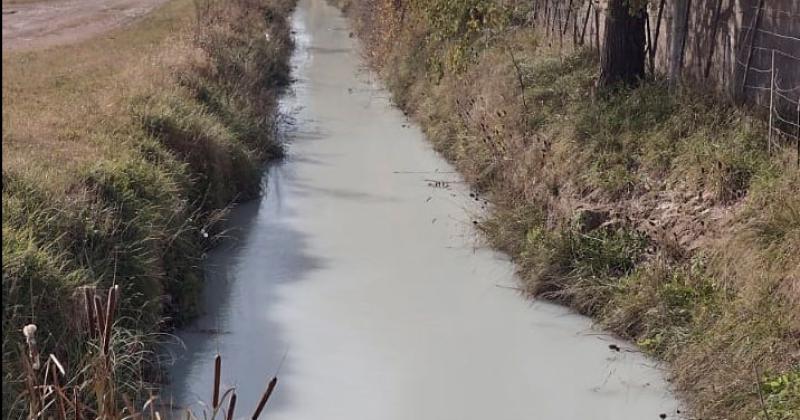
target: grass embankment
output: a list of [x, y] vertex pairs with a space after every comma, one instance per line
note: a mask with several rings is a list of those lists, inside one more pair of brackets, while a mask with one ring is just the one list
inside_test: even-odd
[[136, 356], [148, 349], [148, 336], [163, 330], [164, 326], [197, 314], [198, 293], [202, 282], [201, 257], [210, 244], [225, 206], [259, 193], [261, 162], [282, 153], [275, 136], [277, 93], [288, 83], [288, 57], [292, 46], [287, 21], [293, 0], [257, 0], [211, 1], [172, 0], [138, 23], [82, 43], [38, 51], [3, 54], [3, 389], [3, 414], [11, 412], [23, 386], [20, 361], [23, 325], [38, 324], [38, 343], [43, 352], [52, 352], [74, 372], [79, 372], [92, 346], [84, 313], [84, 285], [100, 296], [113, 282], [122, 288], [116, 332], [119, 362], [129, 363], [115, 380], [132, 388], [154, 368], [143, 365], [153, 358]]
[[344, 1], [369, 56], [400, 104], [422, 125], [437, 149], [457, 165], [466, 178], [494, 204], [491, 216], [480, 225], [492, 243], [516, 259], [524, 288], [531, 295], [556, 300], [596, 319], [600, 325], [638, 344], [643, 351], [668, 362], [673, 385], [699, 418], [753, 419], [787, 419], [800, 417], [800, 174], [788, 149], [767, 156], [765, 123], [697, 89], [669, 90], [661, 80], [648, 80], [635, 89], [595, 90], [597, 74], [596, 52], [554, 50], [526, 19], [530, 11], [519, 2], [514, 9], [494, 0], [403, 2]]

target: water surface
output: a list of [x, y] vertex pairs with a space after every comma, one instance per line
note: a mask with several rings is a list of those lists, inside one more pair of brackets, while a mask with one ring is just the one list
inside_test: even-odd
[[673, 414], [677, 405], [654, 364], [633, 351], [610, 352], [609, 343], [626, 346], [592, 329], [590, 321], [553, 304], [526, 301], [515, 290], [514, 268], [507, 258], [480, 245], [472, 223], [481, 209], [450, 166], [432, 150], [419, 129], [407, 120], [365, 69], [344, 17], [324, 0], [301, 0], [292, 20], [298, 45], [293, 58], [296, 92], [285, 99], [284, 107], [295, 112], [288, 159], [269, 170], [266, 196], [233, 211], [232, 239], [211, 254], [207, 263], [206, 315], [180, 334], [186, 345], [172, 370], [174, 399], [184, 406], [200, 407], [197, 402], [210, 400], [214, 353], [223, 354], [223, 383], [237, 387], [239, 416], [249, 416], [270, 376], [279, 370], [279, 386], [263, 418], [286, 420], [335, 419], [387, 420], [588, 419], [630, 420], [657, 419], [661, 413]]

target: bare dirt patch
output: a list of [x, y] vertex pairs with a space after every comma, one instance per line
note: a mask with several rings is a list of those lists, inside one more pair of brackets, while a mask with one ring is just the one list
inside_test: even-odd
[[3, 4], [2, 35], [2, 47], [4, 51], [37, 49], [72, 43], [93, 37], [130, 22], [146, 14], [167, 0], [100, 0], [96, 1], [78, 0], [46, 0], [33, 2], [9, 2]]

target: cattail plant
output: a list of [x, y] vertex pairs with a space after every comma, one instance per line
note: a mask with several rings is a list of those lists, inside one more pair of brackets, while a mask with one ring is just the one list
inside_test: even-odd
[[[53, 353], [41, 359], [36, 339], [37, 326], [33, 324], [26, 325], [22, 330], [25, 342], [21, 352], [27, 356], [23, 358], [26, 389], [22, 396], [26, 404], [27, 420], [81, 420], [85, 419], [112, 420], [136, 420], [144, 418], [159, 420], [163, 418], [162, 413], [156, 408], [159, 397], [152, 394], [138, 409], [134, 399], [119, 390], [116, 382], [121, 366], [119, 354], [115, 354], [115, 341], [116, 309], [120, 300], [120, 288], [115, 285], [108, 290], [104, 304], [94, 288], [86, 288], [84, 292], [87, 327], [86, 335], [87, 345], [95, 348], [85, 368], [68, 376], [68, 370]], [[211, 420], [219, 418], [234, 420], [237, 403], [237, 395], [234, 388], [221, 390], [222, 355], [216, 354], [210, 412], [203, 411], [199, 417], [190, 410], [186, 411], [186, 420], [196, 420], [200, 418]], [[257, 420], [269, 401], [277, 385], [277, 376], [272, 376], [251, 418]]]
[[270, 381], [257, 407], [252, 416], [252, 420], [257, 420], [259, 417], [262, 411], [266, 405], [272, 394], [277, 384], [277, 378], [275, 375]]
[[[38, 350], [35, 336], [37, 329], [36, 324], [29, 324], [24, 327], [22, 331], [24, 336], [27, 348], [27, 358], [23, 357], [22, 362], [25, 374], [26, 394], [28, 402], [28, 410], [31, 415], [40, 411], [41, 405], [38, 390], [39, 388], [36, 374], [40, 367]], [[24, 350], [22, 353], [25, 354]]]
[[39, 359], [38, 349], [35, 335], [38, 327], [34, 324], [28, 324], [23, 329], [23, 334], [25, 338], [31, 365], [32, 369], [37, 370], [40, 368]]

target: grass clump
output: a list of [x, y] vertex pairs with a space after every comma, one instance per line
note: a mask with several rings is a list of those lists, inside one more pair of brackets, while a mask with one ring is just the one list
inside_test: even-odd
[[765, 400], [766, 410], [770, 418], [783, 420], [800, 417], [800, 384], [800, 366], [790, 371], [782, 374], [770, 375], [765, 375], [761, 383], [761, 392]]
[[646, 238], [635, 232], [624, 228], [605, 228], [583, 233], [575, 229], [565, 228], [555, 231], [548, 230], [541, 227], [535, 227], [527, 232], [520, 260], [524, 265], [524, 270], [531, 274], [526, 278], [527, 288], [532, 294], [542, 296], [572, 305], [583, 313], [593, 315], [609, 301], [615, 289], [620, 288], [620, 279], [632, 271], [642, 257], [646, 244]]

